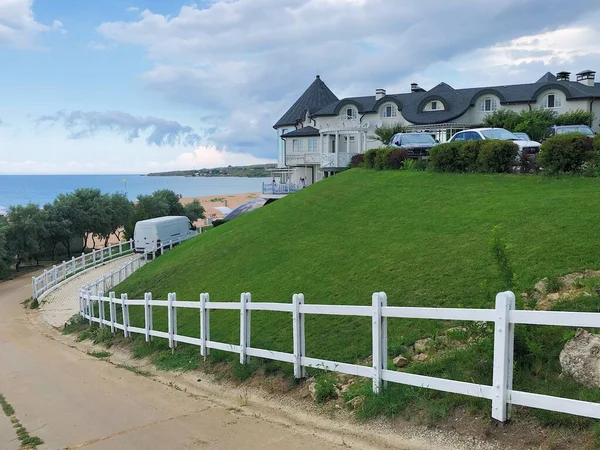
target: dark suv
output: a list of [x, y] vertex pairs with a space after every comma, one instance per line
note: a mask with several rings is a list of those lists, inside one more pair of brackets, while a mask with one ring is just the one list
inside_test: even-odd
[[427, 156], [432, 147], [438, 144], [436, 140], [430, 135], [424, 132], [409, 132], [405, 133], [398, 133], [393, 136], [390, 142], [389, 147], [400, 148], [408, 151], [409, 158], [417, 158]]

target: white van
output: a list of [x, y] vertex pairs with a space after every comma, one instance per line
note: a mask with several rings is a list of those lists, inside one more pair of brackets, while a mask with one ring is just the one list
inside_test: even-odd
[[170, 241], [179, 242], [199, 234], [196, 228], [186, 216], [167, 216], [145, 220], [139, 221], [135, 224], [134, 235], [134, 244], [136, 253], [142, 253], [156, 249], [162, 244], [168, 245]]

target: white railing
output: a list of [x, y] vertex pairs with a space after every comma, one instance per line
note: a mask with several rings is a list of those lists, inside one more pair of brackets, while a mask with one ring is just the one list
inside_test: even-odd
[[263, 182], [262, 191], [263, 194], [287, 194], [295, 192], [301, 189], [299, 186], [292, 183], [273, 183]]
[[[211, 348], [239, 354], [241, 364], [247, 364], [252, 356], [294, 364], [295, 378], [305, 378], [307, 367], [319, 368], [372, 379], [372, 390], [378, 394], [387, 381], [492, 400], [492, 417], [503, 422], [510, 418], [511, 404], [537, 408], [600, 419], [600, 404], [531, 393], [514, 390], [512, 385], [513, 369], [514, 324], [554, 325], [576, 327], [599, 327], [600, 313], [528, 311], [515, 310], [515, 296], [511, 291], [497, 294], [495, 309], [467, 309], [400, 307], [388, 307], [386, 293], [373, 293], [371, 306], [309, 305], [304, 303], [304, 294], [294, 294], [291, 303], [251, 303], [251, 293], [241, 293], [240, 302], [210, 302], [208, 293], [200, 294], [199, 301], [179, 301], [174, 293], [169, 294], [167, 300], [154, 300], [151, 293], [146, 293], [143, 300], [132, 300], [125, 294], [116, 299], [114, 291], [105, 296], [106, 288], [98, 283], [80, 290], [80, 313], [83, 318], [102, 327], [109, 326], [112, 332], [122, 330], [125, 337], [130, 337], [132, 333], [142, 334], [149, 343], [153, 337], [168, 339], [170, 348], [174, 349], [181, 342], [199, 346], [203, 357], [208, 356]], [[387, 322], [389, 318], [401, 318], [493, 322], [495, 326], [493, 368], [493, 381], [491, 386], [413, 374], [388, 369]], [[372, 321], [372, 366], [342, 363], [309, 357], [305, 350], [305, 316], [311, 314], [371, 317]], [[251, 347], [251, 314], [252, 310], [286, 312], [292, 314], [293, 354]], [[240, 345], [217, 342], [210, 339], [210, 310], [236, 310], [240, 312]], [[177, 308], [198, 310], [200, 325], [199, 336], [178, 335]], [[167, 307], [167, 331], [154, 330], [153, 307]], [[130, 325], [129, 306], [144, 307], [144, 328]], [[117, 304], [122, 309], [117, 315]], [[108, 304], [108, 318], [105, 308]]]
[[33, 298], [39, 300], [42, 295], [46, 293], [52, 288], [74, 275], [102, 264], [111, 259], [129, 254], [133, 252], [133, 239], [126, 242], [120, 242], [111, 246], [99, 249], [95, 249], [89, 253], [82, 253], [80, 257], [74, 257], [69, 261], [63, 261], [60, 265], [55, 265], [50, 269], [46, 270], [40, 275], [36, 277], [32, 277], [32, 284]]

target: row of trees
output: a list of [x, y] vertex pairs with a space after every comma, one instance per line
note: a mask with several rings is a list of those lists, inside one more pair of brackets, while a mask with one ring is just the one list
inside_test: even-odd
[[489, 114], [484, 118], [483, 125], [487, 127], [503, 128], [515, 132], [526, 132], [534, 141], [539, 141], [547, 137], [549, 129], [555, 125], [585, 125], [592, 126], [594, 119], [594, 115], [592, 111], [579, 110], [558, 114], [554, 111], [546, 109], [539, 109], [525, 110], [518, 113], [514, 111], [506, 109], [501, 109]]
[[135, 203], [128, 200], [124, 193], [104, 194], [98, 189], [84, 188], [71, 193], [59, 195], [53, 203], [47, 204], [42, 208], [35, 204], [12, 206], [5, 217], [0, 216], [0, 278], [8, 276], [12, 266], [17, 272], [24, 261], [29, 261], [38, 264], [44, 258], [54, 260], [57, 253], [64, 254], [70, 259], [74, 245], [78, 251], [83, 244], [83, 251], [87, 250], [88, 242], [94, 248], [99, 242], [106, 246], [112, 235], [118, 240], [132, 237], [136, 221], [168, 215], [185, 215], [193, 222], [204, 217], [204, 207], [196, 200], [186, 205], [181, 204], [177, 195], [171, 190], [160, 190], [148, 195], [140, 195]]

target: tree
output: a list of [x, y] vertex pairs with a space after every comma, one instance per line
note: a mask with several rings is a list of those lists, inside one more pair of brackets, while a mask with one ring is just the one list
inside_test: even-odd
[[54, 261], [57, 245], [62, 244], [66, 249], [68, 257], [71, 258], [71, 242], [74, 236], [70, 219], [62, 215], [60, 209], [51, 204], [44, 205], [45, 216], [42, 228], [42, 242], [44, 250], [50, 253], [51, 259]]
[[540, 141], [546, 136], [549, 129], [555, 122], [556, 118], [556, 112], [546, 109], [533, 109], [531, 110], [523, 110], [519, 115], [519, 122], [516, 127], [511, 131], [523, 132], [527, 133], [532, 140], [536, 141]]
[[9, 255], [7, 244], [6, 236], [7, 222], [4, 216], [0, 216], [0, 279], [6, 278], [10, 272], [10, 263], [11, 259]]
[[507, 109], [500, 109], [492, 113], [486, 115], [483, 121], [483, 126], [487, 127], [496, 128], [504, 128], [510, 131], [514, 131], [520, 121], [520, 117], [518, 113], [514, 111]]
[[[134, 215], [134, 204], [122, 193], [115, 193], [110, 196], [109, 203], [109, 212], [111, 233], [119, 240], [121, 240], [123, 230], [128, 226], [131, 226]], [[105, 247], [107, 244], [109, 235], [105, 241]]]
[[395, 134], [407, 131], [406, 130], [405, 127], [400, 124], [395, 124], [393, 125], [376, 127], [374, 134], [377, 140], [381, 141], [384, 146], [389, 145], [392, 138]]
[[42, 248], [43, 213], [37, 205], [31, 203], [26, 206], [11, 206], [6, 217], [8, 224], [6, 228], [6, 239], [8, 243], [8, 250], [10, 255], [14, 258], [15, 266], [15, 270], [19, 271], [22, 262], [29, 259], [35, 259], [38, 265]]
[[595, 119], [595, 114], [591, 111], [586, 111], [582, 109], [576, 110], [557, 115], [555, 120], [555, 124], [560, 126], [565, 125], [586, 125], [591, 127]]
[[189, 203], [184, 206], [184, 215], [186, 215], [192, 223], [196, 222], [198, 219], [206, 217], [204, 216], [205, 210], [199, 201], [196, 199]]

